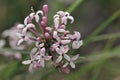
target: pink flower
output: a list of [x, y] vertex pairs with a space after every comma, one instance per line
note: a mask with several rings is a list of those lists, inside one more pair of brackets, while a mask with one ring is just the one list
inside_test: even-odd
[[72, 68], [76, 68], [75, 67], [74, 61], [78, 59], [79, 55], [78, 53], [77, 55], [76, 55], [71, 58], [69, 58], [71, 59], [67, 61], [63, 66], [63, 67], [67, 67], [67, 66], [69, 63]]
[[80, 40], [81, 36], [79, 32], [75, 31], [74, 33], [75, 33], [73, 36], [74, 40], [72, 44], [72, 48], [74, 49], [78, 49], [82, 44], [83, 46], [83, 42], [84, 41]]
[[[30, 55], [31, 59], [29, 60], [23, 61], [23, 64], [30, 64], [29, 69], [29, 71], [31, 71], [40, 67], [44, 67], [45, 65], [45, 61], [50, 60], [56, 65], [60, 66], [61, 71], [66, 72], [64, 73], [69, 73], [70, 71], [70, 69], [68, 69], [67, 65], [70, 64], [72, 68], [75, 68], [75, 64], [72, 62], [78, 58], [78, 56], [77, 55], [71, 58], [70, 58], [69, 54], [69, 50], [76, 49], [78, 49], [83, 43], [82, 39], [81, 41], [81, 36], [79, 32], [75, 31], [74, 30], [74, 34], [71, 34], [69, 30], [66, 29], [68, 22], [68, 20], [70, 20], [72, 24], [74, 22], [74, 18], [70, 15], [70, 13], [62, 11], [58, 11], [53, 17], [53, 23], [52, 27], [48, 26], [49, 25], [48, 18], [48, 5], [43, 5], [42, 10], [38, 10], [36, 13], [32, 8], [32, 12], [25, 18], [24, 23], [25, 24], [19, 24], [18, 27], [19, 32], [18, 32], [15, 34], [19, 37], [18, 44], [19, 46], [23, 41], [27, 42], [32, 41], [35, 46], [31, 51]], [[41, 30], [41, 32], [38, 31], [38, 28], [42, 29]], [[37, 28], [35, 27], [40, 26]], [[66, 60], [66, 64], [65, 62]]]
[[[44, 67], [45, 66], [45, 60], [50, 60], [52, 56], [47, 56], [45, 55], [45, 48], [40, 49], [39, 51], [37, 51], [37, 48], [33, 48], [32, 52], [31, 52], [31, 60], [27, 60], [22, 62], [22, 64], [28, 65], [27, 64], [30, 64], [30, 68], [29, 69], [30, 71], [33, 71], [30, 69], [37, 68], [37, 67]], [[37, 51], [37, 52], [36, 51]], [[35, 67], [36, 66], [36, 67]]]
[[73, 41], [72, 46], [73, 49], [78, 49], [82, 44], [83, 46], [83, 41], [81, 40], [77, 41]]
[[59, 63], [64, 57], [66, 60], [70, 60], [70, 57], [66, 54], [69, 50], [69, 47], [67, 46], [60, 46], [60, 48], [56, 48], [57, 53], [60, 55], [56, 61], [56, 63]]
[[42, 48], [40, 51], [40, 57], [39, 55], [40, 63], [40, 64], [43, 68], [45, 65], [45, 60], [50, 60], [52, 56], [46, 56], [45, 53], [45, 48]]
[[27, 38], [29, 37], [20, 33], [16, 33], [16, 36], [19, 37], [19, 40], [17, 44], [18, 46], [24, 41], [29, 41], [31, 39]]

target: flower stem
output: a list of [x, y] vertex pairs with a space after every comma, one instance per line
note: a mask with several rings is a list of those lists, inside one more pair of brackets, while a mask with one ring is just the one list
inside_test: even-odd
[[69, 8], [68, 6], [67, 12], [71, 13], [72, 12], [85, 0], [76, 0]]

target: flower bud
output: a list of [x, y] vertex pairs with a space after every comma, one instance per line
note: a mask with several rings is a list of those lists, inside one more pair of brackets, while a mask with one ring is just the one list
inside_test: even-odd
[[48, 5], [43, 5], [43, 10], [46, 15], [48, 12]]

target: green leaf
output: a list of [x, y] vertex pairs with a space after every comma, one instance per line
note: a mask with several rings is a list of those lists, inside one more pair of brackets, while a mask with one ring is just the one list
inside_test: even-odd
[[104, 22], [92, 33], [84, 40], [84, 46], [85, 46], [91, 42], [95, 37], [107, 27], [115, 20], [120, 17], [120, 9], [117, 11]]

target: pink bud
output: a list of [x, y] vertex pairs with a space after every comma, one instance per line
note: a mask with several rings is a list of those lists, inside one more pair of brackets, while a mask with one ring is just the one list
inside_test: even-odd
[[47, 32], [46, 31], [47, 24], [43, 21], [41, 21], [41, 25], [43, 32]]
[[41, 41], [41, 37], [38, 37], [37, 40], [40, 41]]
[[67, 28], [66, 27], [65, 25], [62, 25], [58, 28], [63, 29]]
[[32, 22], [31, 21], [31, 20], [29, 16], [27, 16], [24, 20], [24, 24], [26, 25]]
[[62, 16], [61, 23], [64, 23], [66, 26], [67, 22], [67, 17], [64, 16], [63, 18]]
[[40, 67], [40, 63], [35, 63], [37, 64], [34, 64], [33, 68], [36, 69]]
[[48, 25], [43, 21], [41, 21], [41, 25], [42, 27], [46, 27]]
[[70, 69], [66, 67], [65, 68], [61, 68], [61, 71], [67, 74], [68, 74], [70, 73]]
[[46, 15], [48, 12], [48, 5], [43, 5], [43, 10]]
[[45, 35], [45, 36], [47, 39], [50, 38], [50, 34], [46, 32]]
[[42, 21], [44, 21], [47, 25], [47, 18], [48, 17], [44, 16], [42, 17]]

